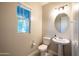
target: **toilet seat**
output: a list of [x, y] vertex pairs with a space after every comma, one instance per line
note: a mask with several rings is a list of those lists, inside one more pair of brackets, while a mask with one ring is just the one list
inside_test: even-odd
[[41, 45], [37, 48], [41, 51], [46, 51], [48, 46], [44, 44]]

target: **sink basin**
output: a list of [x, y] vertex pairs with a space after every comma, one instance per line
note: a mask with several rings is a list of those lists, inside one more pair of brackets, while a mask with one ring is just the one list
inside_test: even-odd
[[58, 44], [58, 55], [61, 56], [63, 55], [63, 45], [65, 45], [71, 42], [70, 41], [70, 40], [57, 37], [55, 37], [51, 40], [54, 42], [57, 44]]
[[69, 43], [71, 42], [67, 39], [64, 39], [56, 37], [52, 39], [54, 43], [55, 42], [56, 44], [60, 44], [64, 45]]

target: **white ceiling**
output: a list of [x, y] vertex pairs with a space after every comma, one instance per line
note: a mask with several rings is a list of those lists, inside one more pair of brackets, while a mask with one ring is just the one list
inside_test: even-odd
[[43, 6], [49, 3], [50, 2], [40, 2], [41, 6]]
[[42, 6], [49, 3], [50, 2], [25, 2], [28, 4], [32, 3], [39, 4], [41, 6]]

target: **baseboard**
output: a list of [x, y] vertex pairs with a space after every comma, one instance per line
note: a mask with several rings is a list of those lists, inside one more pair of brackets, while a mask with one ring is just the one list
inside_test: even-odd
[[29, 54], [28, 56], [39, 56], [40, 53], [38, 49], [34, 51]]
[[0, 56], [10, 56], [10, 53], [0, 53]]

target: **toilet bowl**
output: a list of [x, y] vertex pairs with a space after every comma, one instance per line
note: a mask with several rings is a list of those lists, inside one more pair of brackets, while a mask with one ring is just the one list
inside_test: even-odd
[[38, 48], [41, 54], [42, 57], [43, 55], [44, 57], [45, 53], [47, 53], [47, 49], [50, 43], [50, 39], [52, 38], [47, 37], [43, 37], [43, 44], [41, 44]]
[[41, 45], [37, 48], [41, 51], [46, 51], [48, 46], [43, 44]]

